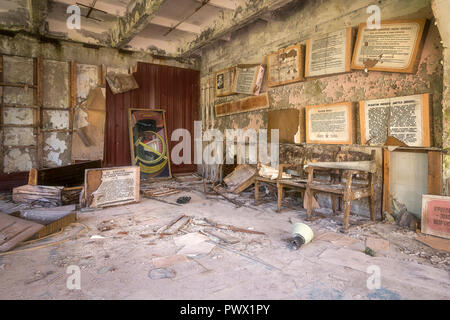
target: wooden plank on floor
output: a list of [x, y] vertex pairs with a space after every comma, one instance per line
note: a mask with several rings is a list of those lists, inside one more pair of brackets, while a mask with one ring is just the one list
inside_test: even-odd
[[5, 252], [10, 250], [17, 246], [20, 243], [28, 239], [41, 230], [44, 226], [40, 224], [0, 213], [0, 252]]
[[229, 244], [235, 244], [241, 241], [240, 240], [239, 238], [227, 234], [210, 228], [207, 228], [202, 231]]

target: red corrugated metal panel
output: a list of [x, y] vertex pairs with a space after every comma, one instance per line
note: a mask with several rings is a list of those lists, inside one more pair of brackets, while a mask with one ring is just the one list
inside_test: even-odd
[[[107, 108], [105, 143], [105, 166], [125, 166], [131, 164], [130, 153], [128, 119], [128, 108], [161, 109], [166, 110], [166, 123], [169, 142], [170, 149], [177, 143], [169, 141], [173, 130], [180, 128], [184, 128], [190, 131], [192, 136], [191, 143], [193, 153], [194, 121], [199, 119], [200, 71], [145, 63], [138, 63], [137, 71], [134, 75], [139, 85], [139, 89], [117, 95], [113, 95], [108, 85], [106, 94]], [[171, 163], [172, 173], [192, 172], [196, 170], [196, 166], [183, 164], [177, 166]]]

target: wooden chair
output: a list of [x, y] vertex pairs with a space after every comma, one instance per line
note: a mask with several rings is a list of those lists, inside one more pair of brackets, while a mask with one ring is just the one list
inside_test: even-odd
[[[255, 194], [255, 205], [259, 205], [260, 193], [259, 188], [261, 184], [267, 185], [269, 187], [274, 189], [278, 189], [278, 182], [281, 181], [295, 181], [295, 179], [283, 179], [284, 170], [288, 168], [303, 167], [303, 165], [285, 164], [280, 164], [278, 170], [278, 175], [276, 179], [272, 179], [265, 177], [259, 176], [259, 175], [254, 178]], [[260, 164], [258, 164], [258, 169], [260, 169]], [[278, 195], [278, 199], [280, 198]]]
[[[286, 179], [278, 179], [277, 184], [278, 195], [277, 212], [280, 213], [281, 211], [283, 201], [285, 194], [285, 189], [293, 189], [299, 191], [304, 198], [306, 188], [306, 184], [307, 180], [303, 178], [299, 177], [298, 178]], [[285, 169], [290, 169], [295, 168], [298, 170], [300, 167], [301, 176], [303, 173], [303, 164], [299, 165], [280, 165], [279, 173], [279, 177], [282, 176]]]
[[[350, 217], [351, 201], [367, 197], [369, 198], [370, 216], [371, 221], [375, 221], [374, 194], [374, 175], [376, 171], [376, 164], [374, 160], [369, 161], [332, 162], [313, 163], [307, 166], [308, 178], [306, 185], [306, 193], [305, 197], [307, 202], [307, 220], [311, 221], [313, 212], [312, 204], [315, 193], [324, 193], [332, 195], [333, 214], [336, 215], [337, 211], [337, 205], [336, 200], [342, 197], [344, 205], [344, 216], [343, 220], [344, 228], [343, 232], [348, 232], [350, 221]], [[332, 181], [328, 182], [314, 180], [314, 173], [318, 171], [341, 171], [341, 177], [345, 179], [345, 183]], [[367, 183], [354, 183], [354, 175], [367, 175]], [[372, 153], [372, 160], [374, 157], [374, 153]]]

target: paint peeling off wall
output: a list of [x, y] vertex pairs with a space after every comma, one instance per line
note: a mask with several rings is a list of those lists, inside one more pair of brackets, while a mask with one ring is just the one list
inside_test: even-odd
[[[4, 56], [3, 62], [4, 68], [4, 81], [10, 83], [17, 83], [33, 85], [33, 60], [25, 58], [18, 57]], [[26, 88], [4, 87], [4, 103], [8, 104], [33, 105], [33, 88]]]
[[17, 108], [4, 108], [4, 124], [25, 125], [33, 125], [33, 109]]
[[34, 168], [35, 160], [33, 153], [28, 150], [21, 151], [20, 149], [14, 148], [9, 150], [5, 150], [3, 162], [4, 168], [4, 172], [7, 173], [20, 172], [24, 172], [29, 171], [33, 166]]
[[70, 155], [71, 145], [71, 135], [64, 133], [57, 133], [54, 132], [50, 133], [44, 133], [44, 156], [43, 163], [44, 167], [51, 167], [67, 165], [71, 163]]
[[77, 104], [87, 99], [87, 97], [91, 89], [97, 87], [98, 83], [98, 67], [94, 65], [77, 64]]
[[69, 108], [69, 63], [49, 60], [44, 60], [43, 64], [44, 68], [43, 79], [43, 107], [54, 108]]
[[33, 128], [5, 128], [4, 131], [4, 145], [5, 147], [10, 146], [26, 146], [35, 145], [36, 141], [35, 137], [33, 133]]
[[43, 128], [46, 129], [68, 129], [69, 127], [69, 112], [67, 111], [49, 110], [43, 110]]

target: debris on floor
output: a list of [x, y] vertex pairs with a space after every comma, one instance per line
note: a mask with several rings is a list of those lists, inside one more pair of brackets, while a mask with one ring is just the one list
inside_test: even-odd
[[389, 251], [389, 241], [379, 238], [369, 237], [366, 239], [365, 246], [375, 251], [376, 252], [381, 252], [379, 251], [385, 252]]
[[228, 187], [229, 191], [235, 194], [239, 194], [240, 193], [249, 187], [254, 183], [253, 179], [257, 173], [257, 169], [255, 166], [244, 164], [245, 165], [240, 165], [230, 174], [224, 178], [224, 181]]
[[190, 197], [185, 196], [178, 198], [176, 202], [179, 204], [186, 204], [190, 202], [191, 198], [191, 197]]
[[302, 223], [296, 223], [293, 227], [291, 239], [290, 238], [289, 244], [291, 249], [298, 250], [300, 247], [309, 243], [313, 240], [314, 234], [313, 230], [307, 225]]

